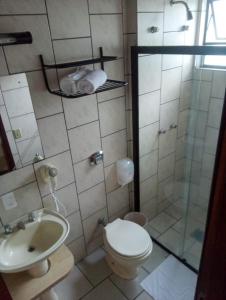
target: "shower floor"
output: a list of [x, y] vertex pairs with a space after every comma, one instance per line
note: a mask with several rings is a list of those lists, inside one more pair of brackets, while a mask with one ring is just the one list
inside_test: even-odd
[[159, 241], [163, 245], [171, 251], [177, 255], [183, 258], [193, 267], [198, 270], [200, 261], [203, 240], [205, 229], [206, 212], [203, 208], [193, 205], [189, 207], [189, 213], [186, 219], [188, 224], [185, 224], [184, 212], [184, 208], [181, 206], [181, 202], [175, 202], [166, 208], [150, 220], [149, 224], [147, 225], [147, 229], [152, 237]]

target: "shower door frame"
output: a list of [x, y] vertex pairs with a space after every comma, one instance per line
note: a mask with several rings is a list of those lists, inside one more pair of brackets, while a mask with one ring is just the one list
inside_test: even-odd
[[[134, 175], [134, 211], [140, 211], [140, 182], [139, 149], [139, 55], [152, 55], [156, 54], [163, 55], [163, 54], [170, 55], [202, 55], [200, 56], [209, 55], [226, 55], [226, 47], [210, 46], [131, 46], [131, 60], [132, 82], [132, 108], [133, 142], [133, 157], [135, 170]], [[154, 238], [152, 238], [155, 242], [157, 244], [169, 253], [174, 256], [189, 268], [196, 273], [199, 272], [189, 264], [182, 258], [177, 255], [171, 251]], [[226, 111], [225, 113], [225, 119], [226, 117]], [[208, 218], [207, 221], [208, 224]]]

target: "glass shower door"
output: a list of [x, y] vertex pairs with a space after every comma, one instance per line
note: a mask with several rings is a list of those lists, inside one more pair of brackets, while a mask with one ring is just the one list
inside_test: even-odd
[[153, 55], [140, 55], [138, 59], [139, 89], [138, 103], [139, 113], [139, 170], [140, 210], [148, 215], [149, 221], [147, 228], [151, 236], [158, 242], [180, 258], [185, 260], [194, 268], [198, 270], [203, 242], [215, 158], [225, 89], [226, 76], [224, 71], [203, 69], [195, 65], [201, 58], [194, 55], [165, 55], [155, 54]]

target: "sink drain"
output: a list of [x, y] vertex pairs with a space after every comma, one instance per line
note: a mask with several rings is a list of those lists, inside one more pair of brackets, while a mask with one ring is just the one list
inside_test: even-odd
[[29, 246], [28, 251], [29, 252], [33, 252], [35, 249], [35, 247], [33, 246]]

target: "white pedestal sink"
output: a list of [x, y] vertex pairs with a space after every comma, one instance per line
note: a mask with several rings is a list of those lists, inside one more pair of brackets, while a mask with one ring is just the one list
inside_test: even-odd
[[[56, 212], [45, 209], [42, 209], [35, 212], [36, 217], [34, 222], [30, 222], [26, 224], [25, 229], [16, 230], [15, 232], [7, 235], [0, 235], [0, 272], [5, 273], [15, 273], [27, 270], [32, 277], [38, 277], [42, 276], [48, 272], [48, 257], [60, 247], [64, 242], [68, 235], [70, 228], [68, 221], [63, 216]], [[48, 296], [48, 290], [40, 299], [57, 299], [54, 291], [51, 289]]]

